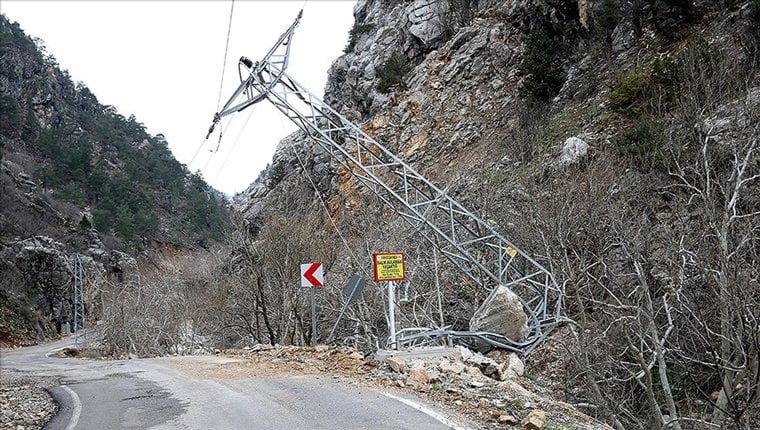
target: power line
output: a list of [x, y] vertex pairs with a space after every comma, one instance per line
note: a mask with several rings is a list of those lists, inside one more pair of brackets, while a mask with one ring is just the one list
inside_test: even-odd
[[224, 77], [226, 70], [229, 43], [231, 31], [231, 26], [233, 18], [234, 6], [234, 0], [232, 0], [231, 5], [228, 25], [227, 34], [225, 45], [224, 58], [221, 77], [218, 97], [217, 108], [218, 112], [221, 104], [221, 99], [223, 87]]
[[216, 180], [228, 161], [243, 133], [247, 124], [252, 116], [253, 112], [255, 111], [256, 105], [254, 105], [250, 111], [244, 123], [225, 158], [222, 163], [214, 177], [212, 182], [216, 182]]
[[[232, 0], [231, 3], [230, 13], [228, 23], [227, 36], [226, 36], [224, 57], [222, 71], [218, 96], [217, 111], [218, 111], [220, 107], [224, 78], [226, 71], [226, 67], [228, 52], [229, 43], [231, 31], [231, 26], [233, 17], [234, 7], [234, 0]], [[208, 137], [202, 139], [197, 148], [193, 156], [188, 164], [188, 168], [190, 168], [195, 160], [204, 144]], [[221, 133], [219, 139], [221, 141]], [[217, 143], [217, 150], [219, 145]]]
[[367, 275], [363, 265], [359, 261], [358, 257], [354, 251], [349, 245], [339, 228], [328, 208], [323, 198], [301, 158], [295, 144], [292, 147], [294, 153], [302, 169], [315, 192], [327, 216], [330, 220], [336, 232], [345, 246], [346, 250], [348, 250], [357, 267], [361, 267], [365, 275]]

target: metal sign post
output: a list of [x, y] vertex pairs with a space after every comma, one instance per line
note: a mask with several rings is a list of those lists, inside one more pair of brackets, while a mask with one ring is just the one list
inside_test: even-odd
[[311, 344], [312, 346], [317, 344], [317, 330], [316, 307], [316, 288], [312, 287], [310, 290], [311, 314], [312, 335], [311, 340]]
[[391, 348], [395, 350], [398, 349], [396, 337], [395, 310], [395, 282], [387, 282], [388, 294], [388, 301], [389, 323], [389, 328], [390, 340]]
[[324, 277], [323, 266], [321, 262], [311, 263], [301, 264], [300, 268], [301, 278], [301, 286], [310, 288], [311, 321], [312, 329], [311, 345], [316, 345], [317, 341], [317, 330], [316, 307], [316, 289], [323, 287], [324, 281]]
[[367, 281], [355, 273], [349, 280], [343, 291], [345, 296], [347, 297], [346, 301], [342, 308], [336, 321], [325, 343], [331, 343], [334, 338], [335, 332], [349, 304], [351, 303], [359, 297]]
[[397, 252], [395, 253], [377, 253], [373, 254], [373, 261], [375, 281], [380, 282], [384, 281], [388, 283], [388, 296], [389, 330], [391, 349], [398, 349], [396, 335], [395, 312], [395, 281], [405, 281], [405, 261], [403, 253]]

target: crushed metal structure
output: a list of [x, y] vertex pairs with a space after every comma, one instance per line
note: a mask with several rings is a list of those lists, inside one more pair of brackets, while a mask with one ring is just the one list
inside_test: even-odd
[[434, 330], [418, 329], [399, 340], [399, 345], [412, 345], [428, 339], [441, 337], [468, 338], [481, 341], [496, 347], [526, 354], [536, 347], [564, 318], [562, 314], [563, 291], [550, 272], [528, 254], [500, 234], [489, 224], [471, 212], [393, 153], [301, 85], [286, 73], [293, 35], [302, 15], [301, 11], [295, 21], [263, 58], [255, 63], [245, 57], [239, 60], [241, 83], [222, 109], [215, 116], [207, 138], [222, 118], [245, 109], [265, 99], [269, 101], [321, 147], [387, 204], [476, 284], [489, 291], [496, 285], [505, 285], [517, 294], [528, 317], [527, 336], [517, 341], [494, 333], [450, 331], [442, 327]]

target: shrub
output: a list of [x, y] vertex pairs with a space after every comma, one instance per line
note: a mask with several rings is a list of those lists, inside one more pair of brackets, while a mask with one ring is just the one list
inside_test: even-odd
[[594, 18], [594, 25], [596, 30], [606, 38], [611, 35], [620, 20], [620, 6], [616, 0], [603, 0], [603, 1], [597, 13]]
[[377, 86], [378, 91], [382, 93], [388, 93], [391, 89], [396, 88], [405, 89], [404, 77], [411, 69], [411, 65], [407, 56], [400, 51], [396, 51], [388, 57], [386, 61], [377, 68], [377, 75], [379, 79]]
[[21, 116], [20, 114], [21, 110], [15, 98], [8, 96], [0, 96], [0, 134], [7, 135], [17, 133], [22, 124]]
[[73, 182], [69, 182], [59, 191], [55, 193], [56, 197], [62, 200], [79, 205], [82, 205], [84, 201], [83, 196], [81, 190], [77, 184]]
[[[755, 30], [760, 31], [760, 0], [752, 0], [750, 3], [750, 11], [749, 16], [751, 27]], [[757, 33], [753, 33], [756, 35], [757, 37]]]
[[349, 32], [349, 38], [347, 46], [344, 49], [344, 53], [348, 53], [354, 50], [356, 44], [361, 36], [370, 32], [375, 28], [375, 23], [361, 23], [355, 22], [353, 26]]
[[634, 165], [634, 167], [642, 171], [648, 171], [658, 166], [662, 157], [662, 149], [664, 142], [662, 126], [652, 119], [646, 116], [641, 116], [633, 126], [626, 129], [612, 137], [611, 142], [615, 151], [622, 157]]
[[538, 99], [550, 99], [558, 93], [564, 82], [565, 76], [555, 52], [556, 50], [554, 42], [542, 28], [530, 32], [526, 45], [526, 50], [523, 55], [519, 73], [526, 76], [523, 88], [524, 92]]
[[651, 80], [648, 73], [642, 69], [618, 76], [616, 83], [609, 96], [609, 105], [612, 110], [634, 116], [642, 111], [646, 102], [649, 98], [651, 94]]

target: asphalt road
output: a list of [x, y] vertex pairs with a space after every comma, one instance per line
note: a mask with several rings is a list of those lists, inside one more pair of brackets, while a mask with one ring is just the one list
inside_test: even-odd
[[[98, 361], [48, 357], [48, 352], [72, 344], [70, 340], [4, 352], [0, 356], [0, 369], [10, 368], [60, 378], [61, 386], [50, 390], [59, 405], [59, 412], [46, 428], [71, 430], [134, 429], [220, 429], [331, 429], [410, 429], [414, 430], [464, 428], [445, 417], [444, 413], [424, 404], [421, 400], [350, 385], [326, 377], [304, 376], [241, 378], [227, 377], [220, 379], [180, 371], [173, 359], [153, 359]], [[199, 357], [207, 362], [214, 359]]]

